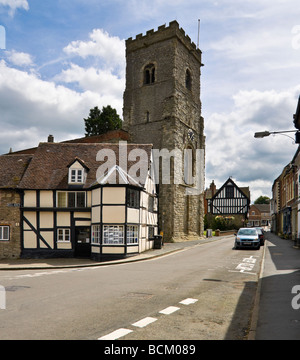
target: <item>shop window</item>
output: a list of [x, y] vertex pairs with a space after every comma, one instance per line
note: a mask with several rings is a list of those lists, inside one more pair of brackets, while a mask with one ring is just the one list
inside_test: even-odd
[[104, 225], [103, 228], [103, 244], [106, 245], [120, 245], [124, 244], [124, 226], [116, 225]]
[[92, 243], [95, 244], [100, 244], [100, 236], [101, 226], [99, 225], [93, 225], [92, 228]]
[[127, 228], [127, 234], [126, 232], [127, 238], [127, 244], [138, 244], [139, 240], [138, 235], [138, 226], [134, 225], [128, 225]]

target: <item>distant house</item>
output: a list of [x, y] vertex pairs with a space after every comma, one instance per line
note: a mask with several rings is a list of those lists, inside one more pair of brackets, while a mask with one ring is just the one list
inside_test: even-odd
[[262, 227], [266, 229], [269, 229], [271, 225], [271, 209], [270, 204], [253, 204], [250, 206], [249, 213], [248, 226], [251, 227]]
[[[57, 143], [49, 142], [40, 144], [33, 155], [6, 155], [0, 157], [3, 166], [7, 166], [5, 162], [18, 163], [19, 167], [8, 179], [2, 178], [3, 186], [8, 187], [14, 181], [8, 194], [14, 194], [15, 198], [11, 200], [11, 207], [5, 205], [10, 212], [6, 212], [6, 218], [0, 219], [0, 230], [4, 235], [7, 247], [12, 250], [17, 241], [19, 248], [15, 250], [15, 256], [26, 258], [72, 257], [87, 257], [98, 260], [108, 256], [125, 256], [145, 251], [153, 247], [153, 237], [158, 234], [158, 202], [154, 180], [151, 170], [151, 157], [152, 145], [138, 145], [126, 144], [123, 156], [128, 157], [125, 162], [128, 168], [123, 169], [119, 144], [87, 143]], [[144, 160], [128, 161], [131, 153], [143, 152]], [[139, 172], [137, 177], [133, 176], [134, 171], [130, 173], [131, 167]], [[31, 159], [28, 168], [25, 159]], [[1, 190], [1, 197], [5, 196], [5, 190]], [[16, 211], [16, 217], [12, 217], [12, 211]]]
[[206, 192], [207, 208], [207, 217], [210, 221], [216, 217], [221, 217], [225, 219], [229, 220], [237, 227], [245, 226], [248, 213], [250, 205], [250, 192], [249, 187], [238, 187], [234, 181], [230, 177], [223, 185], [221, 188], [217, 190], [213, 182], [210, 187]]

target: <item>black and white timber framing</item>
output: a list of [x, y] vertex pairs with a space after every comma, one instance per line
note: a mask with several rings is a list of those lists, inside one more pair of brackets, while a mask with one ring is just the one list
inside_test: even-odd
[[216, 215], [232, 215], [243, 214], [246, 216], [249, 210], [250, 204], [250, 199], [234, 182], [230, 177], [224, 184], [217, 192], [208, 202], [208, 209], [211, 214]]

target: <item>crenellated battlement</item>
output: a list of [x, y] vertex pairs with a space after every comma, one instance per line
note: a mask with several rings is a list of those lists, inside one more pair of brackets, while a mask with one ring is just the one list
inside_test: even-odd
[[201, 50], [197, 48], [195, 44], [182, 28], [180, 28], [178, 23], [175, 19], [174, 21], [170, 22], [168, 27], [165, 24], [158, 27], [158, 30], [150, 29], [152, 30], [147, 31], [145, 35], [139, 34], [134, 38], [131, 37], [126, 40], [126, 47], [128, 51], [133, 51], [137, 49], [142, 47], [146, 47], [156, 42], [163, 41], [170, 38], [177, 37], [190, 51], [194, 51], [197, 56], [201, 57]]

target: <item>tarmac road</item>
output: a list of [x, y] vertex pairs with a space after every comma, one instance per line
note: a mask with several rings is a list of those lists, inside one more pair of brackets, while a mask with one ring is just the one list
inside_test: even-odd
[[[130, 260], [140, 260], [136, 262], [123, 262], [93, 266], [89, 262], [76, 267], [74, 263], [68, 267], [48, 262], [44, 268], [30, 268], [28, 261], [22, 269], [12, 271], [8, 268], [0, 272], [0, 284], [6, 288], [6, 310], [0, 310], [0, 339], [82, 339], [95, 340], [110, 335], [122, 340], [156, 340], [246, 339], [248, 335], [262, 258], [263, 250], [233, 250], [233, 236], [190, 243], [168, 245], [157, 253], [166, 256], [155, 257], [156, 251], [145, 254], [142, 262], [140, 257]], [[117, 332], [121, 329], [128, 329], [128, 333]], [[146, 326], [137, 326], [141, 323]]]

